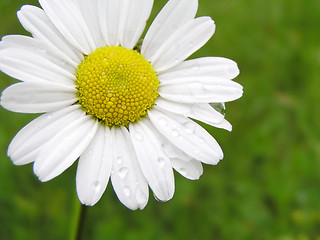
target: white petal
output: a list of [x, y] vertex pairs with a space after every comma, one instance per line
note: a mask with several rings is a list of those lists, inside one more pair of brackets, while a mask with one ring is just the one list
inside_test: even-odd
[[37, 83], [28, 83], [22, 82], [10, 86], [3, 91], [1, 96], [0, 103], [3, 107], [11, 111], [17, 112], [28, 113], [36, 113], [47, 112], [57, 110], [70, 105], [77, 101], [77, 98], [75, 92], [75, 88], [55, 83], [45, 83], [41, 82]]
[[200, 177], [203, 173], [203, 168], [201, 162], [193, 159], [187, 161], [183, 159], [174, 158], [169, 160], [171, 160], [171, 163], [174, 169], [184, 177], [189, 179], [192, 180], [196, 180], [200, 178]]
[[185, 103], [200, 103], [227, 102], [232, 101], [241, 97], [243, 92], [241, 85], [231, 80], [220, 78], [182, 78], [173, 80], [165, 83], [161, 83], [158, 90], [161, 97], [173, 101]]
[[76, 48], [83, 53], [87, 55], [95, 50], [97, 46], [95, 44], [85, 20], [82, 15], [78, 6], [76, 2], [72, 1], [58, 0], [54, 1], [50, 0], [39, 0], [40, 4], [51, 21], [65, 38]]
[[0, 70], [12, 77], [22, 81], [29, 82], [42, 82], [46, 81], [60, 83], [71, 86], [75, 86], [74, 85], [75, 76], [71, 73], [42, 56], [33, 51], [25, 49], [13, 48], [6, 48], [0, 51]]
[[63, 109], [58, 111], [47, 113], [40, 116], [32, 121], [20, 130], [13, 139], [9, 145], [8, 150], [8, 156], [12, 159], [13, 163], [17, 165], [21, 165], [33, 162], [41, 149], [49, 139], [50, 139], [62, 128], [71, 122], [74, 121], [85, 114], [77, 105], [75, 105]]
[[221, 122], [217, 123], [213, 123], [202, 121], [205, 123], [218, 128], [225, 129], [225, 130], [232, 131], [232, 125], [225, 119], [224, 118]]
[[148, 59], [151, 63], [155, 71], [160, 72], [164, 71], [177, 65], [180, 63], [201, 47], [210, 39], [213, 34], [215, 29], [215, 25], [213, 20], [209, 17], [200, 17], [190, 21], [185, 24], [170, 36], [170, 38], [166, 39], [158, 50], [153, 54], [152, 58]]
[[147, 182], [142, 172], [135, 154], [130, 137], [128, 130], [124, 127], [118, 128], [113, 127], [111, 130], [113, 142], [113, 167], [111, 177], [112, 184], [115, 191], [120, 201], [131, 210], [142, 209], [147, 205], [149, 192]]
[[145, 27], [147, 19], [148, 19], [151, 12], [152, 7], [153, 3], [153, 0], [134, 0], [136, 1], [128, 0], [123, 0], [123, 8], [121, 12], [121, 19], [119, 37], [120, 41], [120, 45], [125, 48], [131, 49], [135, 46], [139, 39]]
[[161, 97], [159, 97], [156, 101], [156, 105], [163, 109], [163, 110], [178, 114], [198, 120], [209, 124], [214, 123], [219, 123], [224, 120], [224, 115], [223, 115], [211, 107], [209, 104], [205, 103], [200, 104], [192, 103], [180, 103], [167, 100]]
[[73, 65], [63, 56], [59, 55], [59, 52], [37, 39], [31, 37], [20, 35], [10, 35], [3, 37], [0, 43], [0, 51], [9, 48], [13, 48], [19, 50], [26, 50], [30, 52], [33, 52], [38, 55], [48, 60], [71, 74], [75, 75], [76, 71], [77, 65], [73, 64]]
[[53, 55], [61, 59], [65, 62], [76, 68], [78, 64], [80, 64], [83, 58], [82, 54], [78, 51], [68, 42], [66, 40], [56, 28], [49, 19], [43, 10], [35, 6], [25, 5], [21, 9], [17, 14], [20, 22], [26, 30], [30, 32], [35, 39], [39, 40], [42, 44], [46, 45], [46, 49], [42, 50], [48, 52], [49, 55]]
[[232, 131], [232, 127], [230, 123], [224, 119], [224, 115], [217, 111], [208, 104], [206, 103], [199, 104], [195, 103], [194, 104], [190, 103], [180, 103], [167, 100], [159, 96], [156, 101], [156, 105], [162, 109], [167, 111], [185, 116], [202, 122], [215, 127], [220, 128], [227, 129], [225, 130]]
[[[157, 131], [153, 131], [153, 132], [155, 136], [161, 143], [161, 148], [164, 153], [170, 160], [172, 167], [183, 176], [189, 179], [194, 180], [199, 179], [203, 172], [203, 170], [201, 162], [194, 159], [179, 149]], [[150, 122], [149, 127], [149, 128], [153, 128], [153, 126]]]
[[119, 44], [120, 38], [119, 40], [120, 23], [122, 7], [122, 0], [100, 0], [98, 4], [99, 4], [99, 20], [101, 24], [100, 26], [104, 39], [108, 46], [118, 46]]
[[226, 58], [218, 57], [206, 57], [184, 61], [175, 67], [163, 73], [158, 75], [158, 77], [162, 83], [169, 82], [176, 79], [187, 78], [210, 77], [231, 79], [235, 78], [239, 74], [239, 70], [236, 62]]
[[91, 1], [85, 0], [78, 0], [77, 2], [80, 10], [87, 25], [91, 33], [91, 35], [97, 47], [102, 47], [106, 45], [106, 43], [104, 40], [103, 35], [101, 31], [100, 24], [99, 11], [99, 0], [89, 0]]
[[78, 163], [76, 178], [76, 185], [78, 197], [82, 204], [92, 206], [98, 202], [105, 190], [107, 186], [109, 179], [111, 171], [112, 165], [112, 153], [111, 144], [112, 144], [110, 131], [108, 127], [101, 125], [100, 124], [94, 137], [89, 145], [80, 157]]
[[147, 33], [143, 42], [141, 52], [147, 60], [153, 59], [153, 56], [168, 38], [174, 33], [183, 25], [187, 22], [194, 18], [198, 7], [198, 0], [171, 0], [166, 4], [157, 16], [151, 25]]
[[129, 125], [129, 129], [131, 138], [139, 163], [143, 173], [147, 180], [150, 187], [157, 198], [162, 201], [166, 201], [172, 198], [174, 193], [174, 180], [173, 171], [171, 166], [170, 161], [163, 152], [159, 141], [153, 133], [154, 130], [149, 128], [144, 122], [150, 121], [146, 118], [145, 118], [135, 123]]
[[211, 164], [217, 164], [223, 157], [223, 153], [219, 145], [211, 135], [203, 128], [193, 121], [187, 118], [180, 115], [174, 114], [168, 112], [164, 113], [155, 109], [148, 112], [149, 117], [153, 124], [158, 130], [162, 134], [177, 147], [184, 152], [190, 156], [204, 163]]
[[35, 161], [34, 166], [34, 173], [38, 176], [41, 181], [48, 181], [59, 175], [73, 164], [73, 163], [84, 151], [94, 136], [97, 128], [97, 121], [93, 120], [90, 116], [83, 116], [64, 127], [54, 136], [51, 138], [41, 150]]

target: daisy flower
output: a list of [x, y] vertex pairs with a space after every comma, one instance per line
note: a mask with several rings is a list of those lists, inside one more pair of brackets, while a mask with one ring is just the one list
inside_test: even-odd
[[8, 155], [16, 165], [32, 163], [34, 172], [43, 182], [53, 179], [70, 167], [78, 159], [76, 186], [79, 199], [83, 205], [93, 205], [98, 202], [110, 181], [119, 200], [130, 209], [143, 209], [147, 204], [150, 188], [158, 200], [167, 201], [173, 197], [175, 187], [173, 169], [188, 179], [198, 179], [203, 172], [202, 163], [216, 165], [223, 157], [223, 152], [214, 138], [193, 120], [197, 120], [216, 127], [231, 130], [231, 126], [214, 106], [237, 99], [242, 96], [242, 86], [232, 80], [239, 72], [236, 62], [225, 58], [209, 57], [185, 60], [193, 53], [205, 44], [215, 32], [215, 22], [209, 17], [195, 17], [198, 6], [198, 0], [169, 0], [152, 23], [143, 40], [139, 41], [152, 8], [153, 0], [39, 0], [41, 8], [29, 5], [23, 6], [17, 14], [22, 26], [33, 36], [11, 35], [3, 37], [0, 46], [0, 71], [22, 82], [13, 84], [4, 90], [1, 97], [1, 105], [11, 111], [23, 113], [43, 113], [18, 132], [8, 147]]

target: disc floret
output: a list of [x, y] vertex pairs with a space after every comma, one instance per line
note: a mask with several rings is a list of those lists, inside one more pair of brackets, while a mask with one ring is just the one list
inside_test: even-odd
[[79, 64], [76, 76], [76, 86], [78, 93], [79, 104], [82, 106], [86, 113], [91, 115], [111, 127], [120, 125], [127, 126], [130, 122], [134, 122], [140, 119], [147, 114], [147, 110], [151, 109], [154, 104], [155, 100], [158, 96], [158, 91], [159, 81], [156, 74], [151, 65], [141, 54], [134, 50], [124, 48], [120, 46], [106, 47], [99, 48], [84, 58], [83, 62]]

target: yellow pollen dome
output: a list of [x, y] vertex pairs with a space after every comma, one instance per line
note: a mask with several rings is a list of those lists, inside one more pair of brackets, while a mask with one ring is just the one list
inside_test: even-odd
[[87, 113], [102, 121], [107, 125], [111, 127], [120, 125], [127, 126], [130, 122], [134, 122], [140, 119], [147, 114], [147, 110], [153, 106], [155, 100], [158, 96], [157, 90], [159, 85], [159, 81], [156, 74], [151, 65], [141, 54], [134, 50], [124, 48], [120, 46], [115, 47], [102, 47], [89, 54], [78, 67], [76, 78], [76, 82], [79, 102]]

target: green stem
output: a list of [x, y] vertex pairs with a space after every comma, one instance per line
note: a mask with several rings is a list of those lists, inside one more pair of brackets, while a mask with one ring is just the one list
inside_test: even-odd
[[83, 205], [81, 205], [80, 214], [78, 224], [76, 235], [76, 236], [75, 240], [80, 240], [84, 238], [82, 238], [83, 236], [83, 231], [85, 223], [86, 217], [87, 207]]
[[81, 204], [77, 198], [75, 204], [75, 206], [72, 215], [72, 219], [70, 235], [70, 240], [81, 240], [83, 236], [83, 230], [85, 222], [86, 212], [87, 207]]

